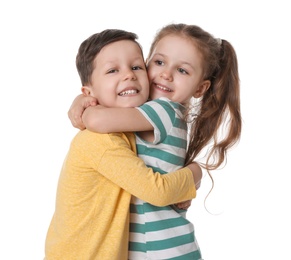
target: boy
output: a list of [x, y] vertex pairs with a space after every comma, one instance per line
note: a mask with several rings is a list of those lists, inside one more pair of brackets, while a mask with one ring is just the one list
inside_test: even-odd
[[[55, 212], [48, 231], [46, 242], [46, 259], [63, 259], [109, 259], [124, 260], [128, 258], [129, 209], [131, 194], [157, 206], [162, 206], [192, 199], [197, 195], [193, 179], [198, 183], [202, 174], [199, 166], [193, 164], [174, 173], [163, 175], [154, 172], [143, 163], [136, 155], [135, 139], [133, 133], [98, 134], [85, 130], [79, 132], [72, 141], [71, 146], [63, 165], [58, 186]], [[135, 107], [144, 103], [148, 97], [149, 85], [141, 48], [136, 41], [136, 34], [119, 30], [106, 30], [90, 37], [81, 44], [76, 61], [77, 68], [82, 82], [82, 92], [97, 98], [100, 105], [107, 107]], [[193, 175], [188, 168], [192, 169]]]

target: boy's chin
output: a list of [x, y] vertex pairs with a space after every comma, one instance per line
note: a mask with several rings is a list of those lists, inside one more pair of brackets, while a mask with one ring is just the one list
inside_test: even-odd
[[120, 107], [128, 108], [132, 107], [136, 107], [140, 106], [146, 102], [148, 100], [138, 100], [134, 101], [124, 102]]

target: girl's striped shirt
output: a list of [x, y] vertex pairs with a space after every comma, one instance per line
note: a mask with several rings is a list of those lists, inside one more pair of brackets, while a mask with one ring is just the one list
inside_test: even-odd
[[[201, 253], [194, 234], [194, 225], [185, 218], [186, 211], [177, 209], [173, 206], [158, 207], [145, 202], [133, 196], [130, 208], [130, 231], [129, 254], [129, 259], [135, 260], [144, 259], [180, 259], [185, 260], [190, 259], [195, 260], [201, 259]], [[147, 166], [152, 168], [157, 172], [165, 174], [176, 170], [184, 166], [187, 144], [187, 125], [183, 118], [184, 107], [180, 103], [175, 103], [165, 98], [161, 98], [156, 100], [150, 101], [137, 108], [149, 121], [154, 126], [154, 140], [152, 143], [144, 141], [136, 133], [136, 140], [138, 155], [145, 162]]]

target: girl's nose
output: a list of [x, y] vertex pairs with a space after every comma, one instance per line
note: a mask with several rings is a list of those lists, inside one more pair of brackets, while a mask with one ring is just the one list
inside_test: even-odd
[[173, 80], [172, 73], [169, 71], [164, 70], [164, 71], [160, 73], [160, 77], [164, 79], [164, 80], [171, 81]]

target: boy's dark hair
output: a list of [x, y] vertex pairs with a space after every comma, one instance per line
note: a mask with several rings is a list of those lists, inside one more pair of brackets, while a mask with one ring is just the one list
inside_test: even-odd
[[102, 48], [111, 43], [122, 40], [129, 40], [137, 43], [140, 48], [142, 53], [142, 49], [137, 41], [138, 37], [135, 33], [117, 29], [107, 29], [99, 33], [94, 34], [81, 43], [76, 58], [76, 66], [83, 86], [91, 82], [91, 76], [94, 69], [94, 60], [96, 56], [101, 50]]

